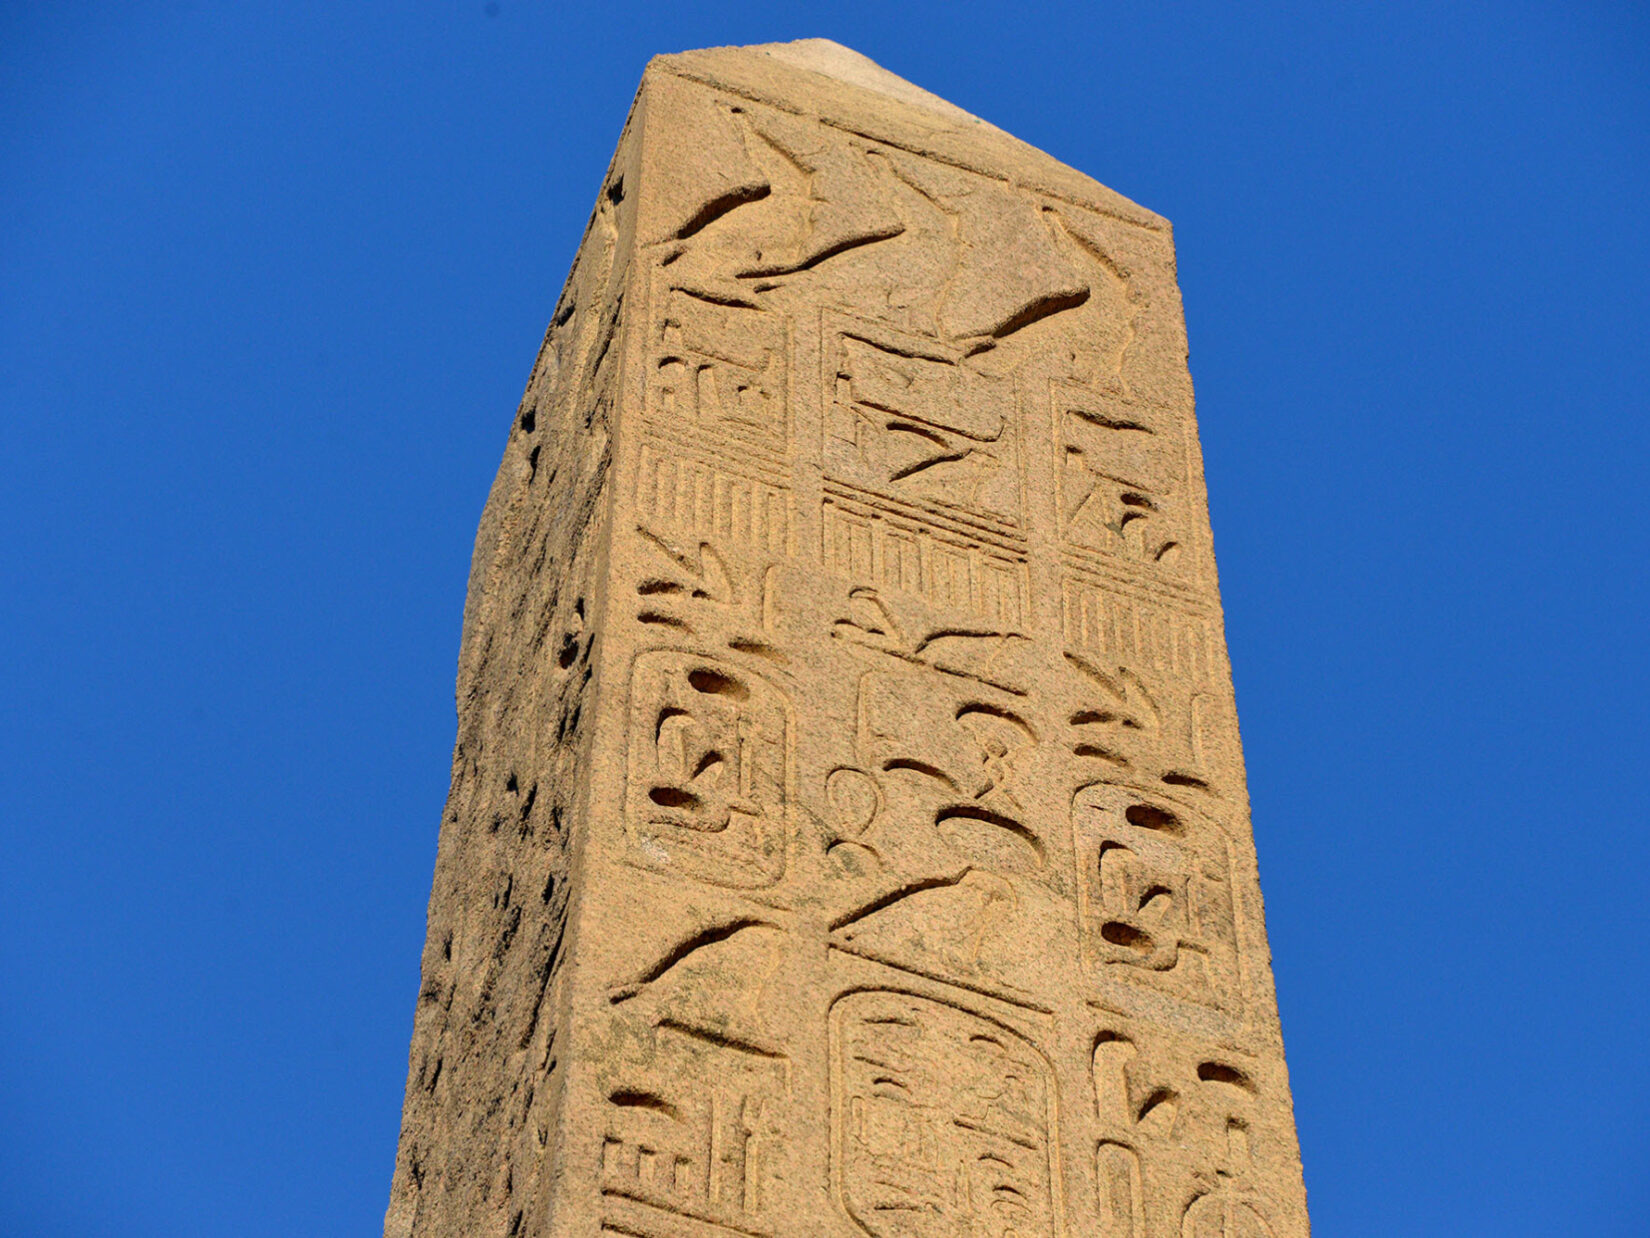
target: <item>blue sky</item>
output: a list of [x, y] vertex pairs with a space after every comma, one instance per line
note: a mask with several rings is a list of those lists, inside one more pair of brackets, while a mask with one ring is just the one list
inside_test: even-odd
[[641, 69], [650, 53], [721, 43], [832, 36], [1174, 220], [1220, 568], [1310, 1203], [1320, 1236], [1643, 1234], [1650, 1211], [1650, 968], [1646, 390], [1650, 388], [1650, 13], [1629, 3], [1137, 4], [313, 4], [13, 4], [0, 5], [0, 1186], [0, 1233], [14, 1238], [374, 1234], [387, 1199], [430, 876], [454, 730], [452, 686], [470, 540], [517, 401]]

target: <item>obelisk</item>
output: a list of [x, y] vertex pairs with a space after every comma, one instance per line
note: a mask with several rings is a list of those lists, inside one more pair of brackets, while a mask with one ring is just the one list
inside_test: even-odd
[[1299, 1238], [1309, 1230], [1249, 818], [1168, 222], [836, 43], [810, 41], [659, 56], [649, 65], [516, 417], [475, 545], [458, 678], [458, 737], [432, 897], [387, 1233], [394, 1238], [851, 1238]]

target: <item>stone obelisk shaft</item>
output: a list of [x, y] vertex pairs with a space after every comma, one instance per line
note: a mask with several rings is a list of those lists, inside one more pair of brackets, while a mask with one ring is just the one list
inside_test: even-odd
[[458, 746], [440, 842], [388, 1236], [844, 1238], [1300, 1238], [1308, 1224], [1260, 900], [1168, 223], [1095, 182], [832, 43], [815, 42], [662, 56], [650, 65], [521, 406], [476, 542], [460, 666]]

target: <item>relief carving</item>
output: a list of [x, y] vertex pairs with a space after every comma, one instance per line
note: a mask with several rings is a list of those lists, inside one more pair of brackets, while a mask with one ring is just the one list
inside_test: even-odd
[[755, 1054], [668, 1025], [653, 1032], [645, 1057], [639, 1052], [606, 1093], [601, 1155], [601, 1183], [608, 1223], [623, 1234], [627, 1218], [641, 1223], [643, 1233], [681, 1233], [680, 1220], [698, 1221], [738, 1235], [769, 1235], [785, 1137], [786, 1076], [784, 1060]]
[[667, 1027], [761, 1057], [781, 1060], [788, 1038], [767, 1019], [766, 1006], [782, 971], [788, 935], [779, 925], [766, 920], [742, 917], [729, 921], [711, 922], [673, 943], [638, 976], [609, 988], [609, 1004], [646, 1017], [650, 1025]]
[[859, 322], [834, 326], [830, 342], [831, 392], [827, 407], [825, 465], [831, 477], [920, 506], [950, 506], [974, 510], [1016, 525], [1021, 518], [1015, 387], [1012, 379], [988, 375], [971, 366], [962, 348], [905, 334], [885, 326]]
[[870, 587], [850, 588], [845, 603], [845, 616], [836, 620], [830, 627], [831, 637], [960, 679], [974, 680], [1015, 696], [1025, 697], [1032, 668], [1027, 659], [1033, 642], [1024, 634], [1006, 625], [957, 626], [948, 624], [934, 611], [910, 605], [900, 605]]
[[832, 919], [832, 946], [915, 974], [939, 979], [1025, 1007], [1046, 1011], [1046, 1000], [1024, 984], [1023, 952], [1041, 942], [1052, 948], [1069, 922], [1055, 896], [1070, 887], [1063, 867], [1054, 865], [1039, 799], [1038, 733], [1026, 701], [1028, 638], [1014, 633], [934, 629], [909, 612], [902, 618], [871, 590], [855, 590], [832, 635], [871, 656], [855, 687], [853, 764], [833, 771], [825, 787], [837, 824], [830, 853], [849, 875], [875, 879]]
[[756, 281], [758, 290], [770, 287], [775, 280], [809, 270], [849, 250], [897, 237], [906, 227], [889, 200], [886, 175], [870, 157], [864, 145], [839, 140], [816, 125], [777, 111], [745, 112], [756, 156], [767, 170], [775, 195], [768, 208], [784, 220], [761, 234], [737, 273], [740, 279]]
[[1057, 480], [1061, 535], [1073, 547], [1119, 555], [1172, 573], [1179, 567], [1191, 535], [1187, 526], [1185, 453], [1177, 420], [1161, 410], [1126, 404], [1116, 398], [1057, 382], [1050, 388], [1057, 433]]
[[948, 339], [981, 344], [1006, 337], [1032, 324], [1080, 305], [1089, 298], [1088, 282], [1075, 262], [1063, 252], [1035, 199], [1013, 192], [997, 182], [891, 151], [887, 156], [898, 177], [909, 186], [941, 217], [930, 262], [937, 261], [944, 280], [934, 300], [933, 313], [938, 332]]
[[1099, 977], [1150, 986], [1182, 999], [1233, 1011], [1240, 1007], [1243, 994], [1229, 839], [1214, 822], [1192, 808], [1157, 792], [1120, 784], [1095, 784], [1079, 792], [1073, 801], [1072, 816], [1078, 871], [1078, 915], [1083, 955]]
[[789, 660], [775, 644], [779, 615], [778, 564], [725, 555], [713, 542], [701, 541], [690, 549], [639, 524], [636, 531], [648, 552], [644, 562], [648, 570], [636, 584], [639, 622], [655, 630], [710, 636], [733, 652], [759, 658], [783, 668]]
[[791, 1106], [793, 1045], [784, 1017], [774, 1017], [794, 1005], [784, 968], [788, 931], [769, 919], [741, 916], [731, 919], [677, 904], [671, 884], [637, 878], [629, 897], [654, 911], [631, 934], [632, 951], [644, 952], [646, 964], [608, 987], [609, 1032], [598, 1069], [603, 1100], [600, 1153], [605, 1221], [625, 1233], [703, 1235], [711, 1225], [738, 1234], [771, 1235], [789, 1164], [787, 1137], [797, 1121]]
[[1186, 1238], [1272, 1238], [1276, 1232], [1268, 1218], [1275, 1210], [1265, 1191], [1253, 1144], [1258, 1139], [1269, 1145], [1280, 1137], [1280, 1116], [1260, 1083], [1249, 1060], [1218, 1046], [1201, 1045], [1115, 1020], [1103, 1025], [1095, 1038], [1092, 1055], [1094, 1100], [1100, 1133], [1095, 1152], [1100, 1238], [1140, 1238], [1171, 1233]]
[[1045, 206], [1043, 214], [1072, 263], [1085, 275], [1089, 295], [1060, 319], [1062, 334], [1052, 349], [1059, 363], [1060, 377], [1086, 391], [1128, 401], [1135, 396], [1129, 378], [1133, 353], [1149, 303], [1134, 274], [1116, 254], [1116, 239], [1099, 219], [1066, 206]]
[[1182, 1238], [1274, 1238], [1275, 1231], [1265, 1219], [1262, 1202], [1246, 1197], [1223, 1184], [1207, 1194], [1198, 1197], [1187, 1210], [1182, 1225]]
[[728, 131], [737, 131], [745, 168], [740, 187], [717, 196], [707, 190], [696, 229], [666, 239], [684, 242], [664, 250], [674, 284], [694, 296], [726, 305], [754, 305], [763, 294], [807, 281], [822, 264], [896, 238], [907, 228], [891, 197], [892, 173], [872, 152], [875, 144], [845, 141], [808, 122], [777, 110], [740, 104], [719, 106]]
[[656, 158], [650, 162], [649, 190], [650, 226], [644, 228], [644, 241], [665, 242], [693, 237], [730, 212], [770, 195], [771, 185], [749, 153], [739, 109], [679, 79], [660, 80], [650, 103], [655, 109], [674, 115], [679, 123], [693, 133], [696, 159]]
[[1062, 583], [1063, 626], [1066, 643], [1096, 662], [1130, 666], [1142, 673], [1158, 673], [1194, 686], [1213, 686], [1219, 682], [1217, 642], [1212, 621], [1200, 607], [1188, 606], [1175, 598], [1145, 596], [1080, 572], [1067, 572]]
[[633, 672], [629, 733], [629, 785], [625, 809], [633, 863], [682, 873], [717, 886], [752, 889], [774, 885], [785, 872], [790, 794], [791, 707], [782, 692], [761, 676], [723, 660], [669, 649], [639, 654]]
[[790, 554], [794, 518], [788, 482], [780, 473], [756, 467], [738, 472], [714, 452], [685, 450], [674, 442], [651, 438], [643, 440], [638, 452], [636, 503], [638, 514], [655, 524], [688, 535], [711, 537], [777, 555]]
[[666, 293], [649, 402], [649, 416], [679, 430], [695, 425], [714, 440], [723, 436], [783, 459], [787, 446], [789, 356], [785, 318], [752, 306], [728, 305], [705, 300], [673, 288]]
[[1070, 672], [1064, 679], [1069, 745], [1074, 755], [1128, 774], [1130, 778], [1155, 780], [1176, 796], [1197, 795], [1211, 803], [1232, 789], [1232, 748], [1235, 744], [1235, 722], [1229, 699], [1210, 692], [1192, 692], [1160, 673], [1138, 673], [1128, 665], [1101, 665], [1084, 653], [1067, 650], [1063, 658]]
[[899, 992], [861, 991], [840, 998], [831, 1010], [832, 1124], [832, 1181], [839, 1204], [860, 1231], [875, 1238], [949, 1238], [962, 1233], [987, 1238], [1053, 1238], [1060, 1230], [1059, 1140], [1055, 1084], [1048, 1061], [1020, 1035], [987, 1018], [935, 1000]]
[[959, 611], [982, 623], [1013, 629], [1023, 625], [1027, 611], [1028, 584], [1024, 550], [935, 522], [924, 515], [901, 514], [883, 510], [829, 482], [824, 510], [822, 558], [827, 572], [877, 590], [910, 594], [937, 608]]

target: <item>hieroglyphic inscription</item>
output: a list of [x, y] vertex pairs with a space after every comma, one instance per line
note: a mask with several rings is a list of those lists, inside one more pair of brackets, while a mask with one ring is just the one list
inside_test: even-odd
[[1092, 1054], [1093, 1095], [1099, 1134], [1095, 1154], [1099, 1238], [1143, 1238], [1170, 1233], [1185, 1238], [1273, 1238], [1275, 1205], [1269, 1197], [1257, 1153], [1270, 1154], [1286, 1119], [1256, 1072], [1256, 1061], [1218, 1045], [1199, 1043], [1112, 1017], [1105, 1020], [1094, 1039]]
[[673, 279], [669, 267], [653, 269], [650, 290], [653, 324], [648, 355], [646, 414], [651, 428], [638, 453], [636, 499], [639, 512], [660, 526], [781, 555], [792, 553], [793, 505], [789, 474], [791, 362], [790, 331], [786, 316], [738, 298], [723, 301]]
[[1241, 998], [1241, 971], [1229, 840], [1213, 820], [1160, 792], [1125, 785], [1095, 784], [1078, 793], [1071, 808], [1078, 870], [1079, 921], [1084, 957], [1106, 976], [1157, 987], [1183, 999], [1222, 1008], [1235, 1007]]
[[721, 537], [736, 543], [783, 555], [791, 551], [791, 497], [783, 482], [767, 473], [754, 471], [748, 476], [732, 470], [723, 463], [701, 457], [668, 440], [650, 438], [640, 445], [636, 497], [638, 512], [662, 526], [690, 534]]
[[1223, 1182], [1193, 1201], [1182, 1219], [1181, 1238], [1274, 1238], [1275, 1231], [1265, 1218], [1264, 1202], [1246, 1194]]
[[1063, 580], [1063, 617], [1066, 642], [1079, 649], [1091, 651], [1110, 662], [1159, 673], [1197, 686], [1217, 682], [1216, 644], [1210, 620], [1198, 609], [1187, 608], [1122, 589], [1094, 577], [1071, 572]]
[[947, 1238], [965, 1234], [988, 1238], [1050, 1238], [1058, 1232], [1060, 1208], [1056, 1087], [1048, 1061], [1017, 1033], [983, 1016], [927, 998], [896, 992], [860, 991], [838, 999], [831, 1014], [833, 1181], [839, 1202], [861, 1231], [876, 1238]]
[[664, 303], [659, 329], [659, 342], [648, 406], [650, 418], [682, 429], [689, 424], [712, 436], [736, 440], [748, 449], [782, 459], [787, 447], [789, 366], [786, 323], [783, 316], [751, 306], [722, 304], [669, 287], [667, 280], [660, 296]]
[[772, 643], [779, 618], [778, 563], [733, 553], [731, 547], [710, 541], [682, 542], [663, 536], [643, 524], [635, 529], [647, 550], [642, 559], [653, 569], [636, 581], [637, 620], [654, 631], [669, 632], [673, 638], [698, 637], [735, 654], [767, 664], [765, 670], [786, 666], [789, 658]]
[[1023, 1011], [1050, 1014], [1060, 996], [1028, 957], [1054, 957], [1074, 936], [1064, 810], [1049, 811], [1050, 749], [1040, 743], [1050, 723], [1045, 695], [1036, 688], [1035, 642], [1028, 635], [985, 625], [968, 631], [915, 601], [854, 588], [831, 632], [859, 661], [852, 716], [852, 762], [832, 770], [824, 786], [833, 833], [829, 852], [841, 872], [862, 882], [832, 913], [830, 944], [835, 950], [1006, 1003]]
[[1057, 433], [1057, 480], [1061, 534], [1068, 544], [1083, 549], [1119, 555], [1173, 573], [1184, 560], [1191, 533], [1185, 497], [1187, 464], [1179, 419], [1158, 408], [1124, 402], [1112, 396], [1062, 382], [1051, 386], [1051, 405]]
[[[555, 330], [545, 365], [568, 375], [563, 420], [592, 430], [581, 457], [536, 438], [512, 467], [546, 479], [613, 474], [600, 506], [578, 517], [601, 535], [598, 578], [498, 626], [538, 634], [547, 673], [572, 683], [551, 730], [594, 734], [565, 794], [538, 767], [487, 772], [505, 787], [493, 831], [551, 803], [570, 875], [553, 885], [494, 882], [495, 905], [565, 907], [570, 965], [544, 991], [545, 1016], [490, 1046], [548, 1062], [513, 1151], [492, 1214], [475, 1223], [409, 1192], [397, 1238], [598, 1233], [643, 1238], [767, 1238], [854, 1233], [883, 1238], [1302, 1238], [1305, 1222], [1270, 991], [1167, 225], [863, 63], [724, 49], [656, 60], [632, 118], [636, 134], [604, 185], [591, 238], [611, 250], [602, 288]], [[441, 1200], [480, 1193], [453, 1170]], [[508, 594], [480, 575], [479, 608]], [[511, 697], [494, 683], [462, 708]]]
[[646, 866], [671, 869], [714, 884], [738, 888], [756, 888], [774, 884], [785, 871], [791, 730], [789, 706], [782, 693], [760, 676], [721, 660], [661, 649], [640, 655], [633, 671], [627, 823], [631, 834], [633, 860]]
[[[792, 1066], [787, 1039], [768, 1017], [773, 985], [781, 983], [788, 933], [778, 923], [749, 917], [683, 916], [698, 925], [686, 932], [667, 915], [640, 916], [624, 954], [642, 957], [640, 968], [609, 988], [606, 998], [607, 1045], [598, 1068], [604, 1102], [600, 1126], [603, 1211], [608, 1225], [660, 1238], [701, 1238], [710, 1233], [769, 1234], [784, 1231], [775, 1220], [783, 1183], [794, 1162], [785, 1136], [797, 1119], [791, 1110]], [[674, 879], [667, 874], [634, 875], [627, 890], [636, 904], [664, 910], [657, 899], [670, 897]]]
[[[1034, 1009], [1047, 1008], [1022, 985], [1019, 953], [1027, 942], [1053, 940], [1058, 917], [1044, 887], [1050, 880], [1048, 845], [1026, 803], [1036, 734], [1019, 712], [1014, 693], [983, 678], [992, 672], [992, 649], [950, 655], [953, 672], [936, 677], [922, 664], [890, 659], [859, 677], [854, 751], [860, 765], [834, 770], [826, 790], [834, 794], [833, 811], [846, 828], [832, 848], [847, 851], [859, 871], [878, 871], [880, 893], [833, 923], [832, 945], [852, 953]], [[924, 650], [937, 660], [948, 656], [937, 643]]]
[[1013, 630], [1023, 624], [1027, 589], [1024, 555], [938, 525], [865, 504], [846, 493], [832, 492], [826, 501], [824, 525], [824, 558], [827, 569], [840, 576], [878, 588], [904, 590], [936, 606], [953, 608]]
[[785, 1132], [776, 1111], [787, 1087], [783, 1060], [722, 1045], [713, 1038], [666, 1025], [655, 1032], [650, 1059], [624, 1072], [623, 1083], [608, 1090], [602, 1151], [602, 1186], [607, 1214], [616, 1225], [633, 1216], [648, 1226], [643, 1232], [664, 1236], [681, 1232], [677, 1223], [686, 1218], [719, 1226], [736, 1234], [770, 1234], [771, 1189]]
[[831, 389], [826, 412], [825, 467], [830, 476], [909, 502], [970, 510], [1017, 526], [1022, 507], [1015, 391], [1012, 379], [986, 374], [970, 366], [963, 348], [867, 322], [843, 322], [827, 317]]

